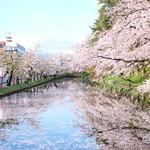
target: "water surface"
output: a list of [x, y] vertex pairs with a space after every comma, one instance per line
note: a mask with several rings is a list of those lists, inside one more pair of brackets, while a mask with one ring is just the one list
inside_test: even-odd
[[92, 150], [107, 149], [111, 150], [115, 149], [117, 150], [121, 149], [146, 150], [150, 149], [149, 119], [149, 113], [142, 110], [129, 101], [126, 97], [121, 97], [114, 93], [112, 94], [105, 90], [105, 91], [98, 86], [92, 86], [86, 83], [81, 82], [76, 79], [64, 79], [49, 83], [9, 96], [0, 99], [0, 150], [26, 150], [30, 149], [35, 150]]

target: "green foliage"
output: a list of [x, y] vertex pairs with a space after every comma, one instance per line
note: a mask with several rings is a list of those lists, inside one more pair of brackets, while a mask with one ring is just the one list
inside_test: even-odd
[[97, 37], [95, 37], [91, 40], [90, 41], [91, 44], [99, 40], [99, 38]]
[[119, 2], [119, 0], [99, 0], [99, 4], [103, 4], [104, 5], [100, 8], [99, 12], [99, 16], [97, 20], [96, 18], [96, 20], [93, 27], [91, 27], [91, 28], [94, 34], [95, 31], [101, 31], [105, 30], [103, 29], [108, 30], [112, 28], [115, 17], [116, 16], [106, 14], [111, 11]]
[[142, 85], [146, 80], [147, 78], [148, 80], [150, 72], [146, 69], [146, 72], [143, 76], [143, 72], [141, 71], [136, 74], [135, 73], [131, 73], [130, 75], [125, 78], [121, 76], [120, 77], [118, 76], [109, 76], [103, 79], [107, 81], [112, 81], [113, 82], [126, 84], [133, 85]]

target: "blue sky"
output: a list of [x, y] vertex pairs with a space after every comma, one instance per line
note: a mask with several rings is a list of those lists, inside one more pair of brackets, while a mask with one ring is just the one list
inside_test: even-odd
[[54, 53], [58, 50], [64, 52], [70, 52], [71, 46], [76, 44], [80, 42], [86, 38], [91, 32], [90, 26], [92, 26], [95, 19], [97, 18], [99, 6], [97, 6], [96, 0], [23, 0], [25, 1], [17, 0], [1, 0], [0, 5], [0, 16], [1, 20], [0, 37], [0, 41], [5, 39], [5, 32], [11, 32], [12, 35], [15, 42], [17, 42], [28, 48], [33, 46], [35, 43], [40, 42], [42, 46], [41, 50], [45, 53]]

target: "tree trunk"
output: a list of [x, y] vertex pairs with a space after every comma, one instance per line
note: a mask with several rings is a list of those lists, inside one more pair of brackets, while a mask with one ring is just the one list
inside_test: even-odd
[[19, 84], [19, 77], [17, 76], [16, 80], [16, 84]]
[[43, 72], [41, 72], [40, 77], [41, 80], [43, 77]]
[[10, 73], [10, 75], [7, 81], [7, 86], [11, 86], [12, 79], [13, 75], [13, 69]]
[[39, 78], [39, 74], [37, 72], [36, 77], [38, 81]]
[[33, 80], [35, 81], [36, 80], [36, 76], [34, 72], [33, 74]]

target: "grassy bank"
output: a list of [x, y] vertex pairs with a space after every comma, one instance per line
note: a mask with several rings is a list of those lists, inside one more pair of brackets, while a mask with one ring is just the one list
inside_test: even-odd
[[0, 97], [8, 95], [14, 93], [24, 90], [30, 88], [34, 87], [38, 85], [40, 85], [44, 83], [46, 83], [50, 81], [64, 77], [66, 76], [62, 75], [61, 76], [49, 77], [45, 79], [42, 79], [38, 80], [28, 83], [19, 84], [15, 85], [8, 87], [10, 86], [4, 87], [4, 88], [0, 90]]
[[134, 80], [133, 78], [131, 82], [129, 79], [129, 81], [124, 79], [120, 77], [114, 76], [109, 76], [105, 78], [104, 77], [105, 82], [122, 84], [135, 87], [141, 85], [142, 85], [145, 80], [146, 79], [142, 80], [142, 79], [137, 80], [136, 77]]
[[133, 71], [133, 72], [126, 76], [125, 75], [125, 74], [120, 75], [116, 76], [113, 75], [103, 76], [103, 73], [98, 75], [95, 74], [95, 66], [88, 68], [84, 74], [83, 72], [83, 76], [86, 78], [89, 78], [91, 80], [102, 78], [104, 82], [115, 84], [119, 84], [129, 86], [136, 87], [144, 84], [145, 81], [149, 79], [150, 73], [150, 67], [146, 67], [142, 68], [139, 69], [138, 72]]
[[147, 93], [143, 94], [137, 91], [137, 87], [141, 85], [143, 85], [147, 78], [148, 80], [149, 76], [149, 72], [144, 76], [143, 77], [141, 73], [136, 74], [138, 75], [133, 74], [129, 77], [126, 79], [116, 76], [110, 76], [112, 75], [105, 77], [104, 77], [102, 81], [97, 81], [95, 82], [91, 81], [95, 78], [94, 74], [95, 75], [94, 73], [92, 74], [84, 72], [84, 73], [78, 75], [80, 76], [86, 81], [91, 83], [92, 84], [99, 84], [106, 88], [107, 89], [111, 91], [113, 91], [114, 90], [123, 95], [125, 94], [126, 95], [133, 95], [131, 96], [138, 95], [139, 97], [143, 97], [144, 100], [148, 102], [150, 102], [150, 93]]

